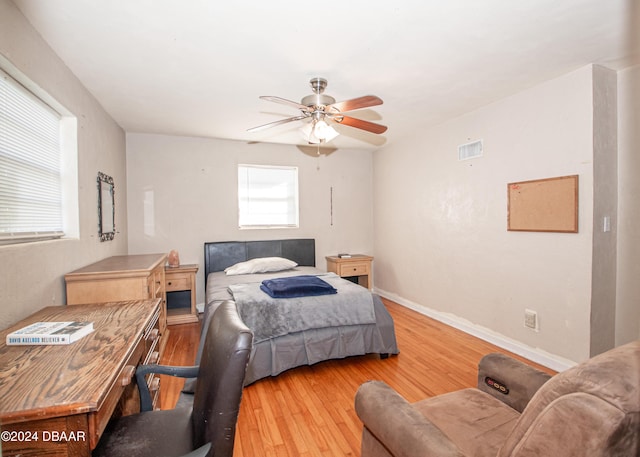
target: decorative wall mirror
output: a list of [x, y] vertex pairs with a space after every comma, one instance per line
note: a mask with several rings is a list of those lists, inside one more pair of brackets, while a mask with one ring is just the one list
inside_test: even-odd
[[98, 213], [99, 233], [100, 241], [104, 241], [113, 240], [115, 235], [115, 224], [114, 220], [115, 216], [114, 186], [114, 182], [112, 177], [98, 171], [97, 185], [98, 187]]

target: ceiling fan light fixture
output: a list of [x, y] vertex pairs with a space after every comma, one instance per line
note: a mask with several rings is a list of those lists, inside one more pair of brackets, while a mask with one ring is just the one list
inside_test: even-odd
[[314, 120], [306, 124], [302, 127], [299, 130], [305, 140], [310, 144], [320, 144], [328, 142], [336, 138], [339, 134], [335, 129], [322, 119], [316, 121]]
[[322, 141], [328, 142], [336, 138], [339, 134], [338, 132], [325, 121], [322, 119], [316, 123], [313, 129], [313, 135]]
[[299, 131], [304, 139], [310, 144], [319, 144], [322, 142], [313, 134], [314, 122], [309, 122], [300, 128]]

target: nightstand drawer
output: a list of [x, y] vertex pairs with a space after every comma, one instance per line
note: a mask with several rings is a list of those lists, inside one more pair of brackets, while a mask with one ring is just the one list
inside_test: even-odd
[[169, 275], [167, 276], [171, 276], [166, 279], [166, 291], [177, 291], [190, 290], [191, 288], [190, 277], [189, 279], [188, 275], [184, 276]]
[[339, 276], [354, 276], [365, 275], [369, 274], [369, 267], [370, 263], [368, 262], [357, 263], [353, 262], [353, 263], [349, 262], [349, 263], [340, 264], [339, 267], [339, 273], [338, 271]]

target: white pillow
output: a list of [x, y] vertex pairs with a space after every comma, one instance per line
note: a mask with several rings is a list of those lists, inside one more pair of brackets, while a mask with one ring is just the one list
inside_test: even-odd
[[236, 264], [227, 268], [224, 270], [227, 275], [233, 275], [259, 273], [283, 271], [296, 267], [297, 263], [288, 259], [277, 257], [267, 257], [263, 258], [257, 258], [242, 262]]

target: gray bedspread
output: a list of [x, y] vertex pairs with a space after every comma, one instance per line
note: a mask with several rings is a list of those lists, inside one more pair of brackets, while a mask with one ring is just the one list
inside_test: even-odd
[[[371, 293], [375, 318], [373, 323], [307, 329], [259, 341], [255, 341], [245, 379], [245, 386], [267, 376], [274, 376], [292, 368], [304, 365], [310, 365], [326, 360], [373, 353], [380, 354], [399, 354], [393, 320], [378, 295]], [[209, 273], [206, 285], [206, 305], [202, 323], [202, 331], [205, 335], [212, 314], [222, 301], [235, 300], [229, 288], [234, 284], [259, 283], [263, 280], [286, 276], [313, 274], [318, 275], [327, 273], [315, 267], [299, 266], [291, 270], [274, 273], [251, 274], [235, 276], [228, 276], [223, 272]], [[196, 359], [197, 364], [202, 353], [204, 338], [201, 338]]]
[[260, 283], [233, 284], [229, 286], [240, 315], [245, 324], [254, 331], [254, 340], [258, 342], [268, 339], [310, 329], [376, 323], [372, 295], [367, 289], [342, 279], [334, 273], [316, 275], [338, 290], [337, 294], [280, 299], [274, 299], [260, 289]]

